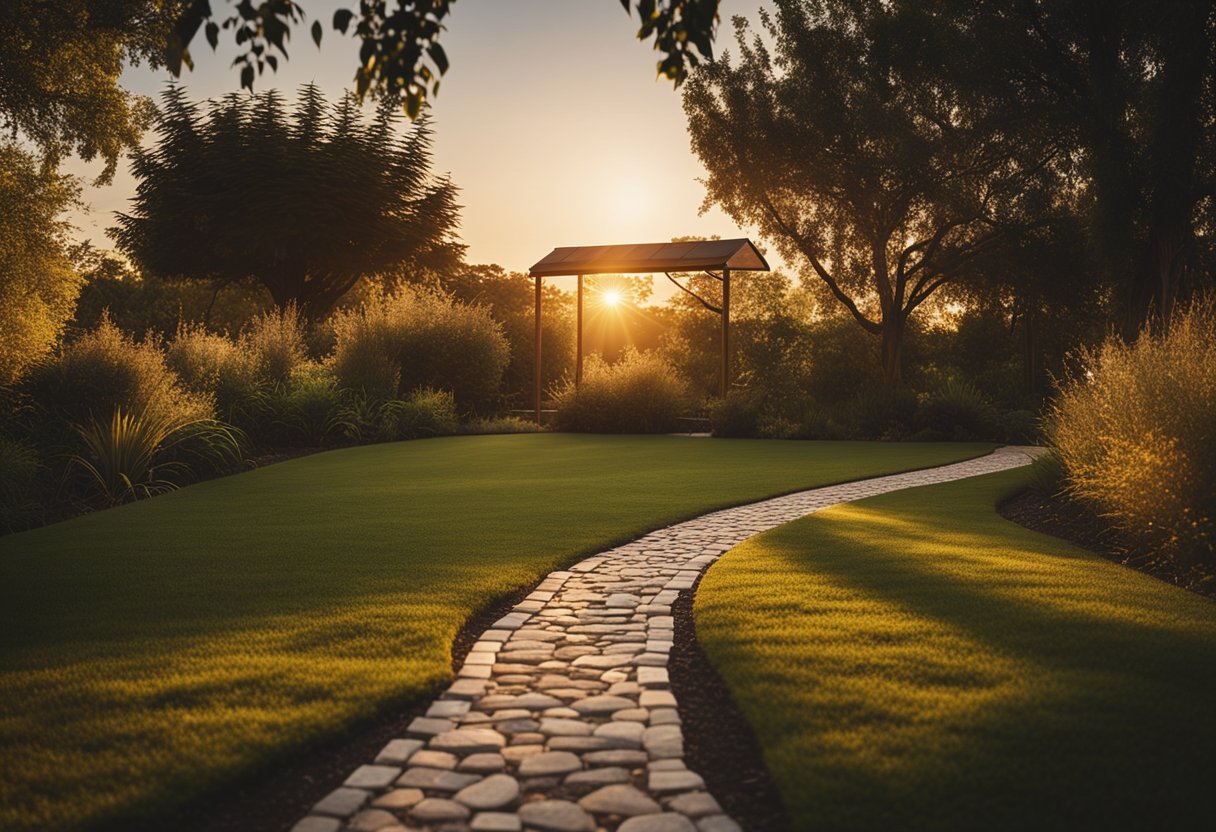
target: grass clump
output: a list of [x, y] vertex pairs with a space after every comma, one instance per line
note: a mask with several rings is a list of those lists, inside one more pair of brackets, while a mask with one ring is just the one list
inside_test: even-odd
[[710, 568], [694, 602], [698, 638], [753, 727], [797, 830], [978, 829], [998, 830], [1147, 829], [1205, 830], [1215, 812], [1216, 714], [1209, 705], [1216, 680], [1216, 604], [1002, 519], [994, 509], [999, 500], [1032, 480], [1026, 469], [935, 486], [909, 489], [825, 510], [748, 540]]
[[1098, 348], [1081, 353], [1081, 369], [1063, 382], [1049, 417], [1047, 432], [1067, 472], [1067, 491], [1092, 505], [1131, 536], [1147, 540], [1186, 561], [1216, 564], [1216, 397], [1216, 307], [1208, 301], [1177, 317], [1164, 335], [1146, 331], [1131, 345], [1111, 337]]
[[562, 430], [610, 433], [661, 433], [674, 431], [679, 427], [678, 418], [688, 405], [688, 390], [686, 382], [670, 364], [657, 354], [629, 349], [617, 363], [610, 364], [593, 355], [585, 362], [582, 385], [576, 386], [571, 382], [556, 397], [556, 426]]
[[13, 832], [80, 827], [179, 805], [392, 706], [417, 700], [450, 675], [451, 642], [462, 623], [481, 606], [582, 555], [705, 511], [817, 485], [954, 461], [987, 452], [990, 446], [714, 441], [672, 437], [612, 437], [547, 434], [459, 437], [359, 447], [312, 455], [0, 539], [0, 815], [0, 828]]

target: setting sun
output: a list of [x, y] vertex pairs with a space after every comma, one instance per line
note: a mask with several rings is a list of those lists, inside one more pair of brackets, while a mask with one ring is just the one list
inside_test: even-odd
[[617, 307], [623, 300], [621, 292], [614, 290], [608, 290], [603, 292], [601, 298], [601, 304], [606, 307]]

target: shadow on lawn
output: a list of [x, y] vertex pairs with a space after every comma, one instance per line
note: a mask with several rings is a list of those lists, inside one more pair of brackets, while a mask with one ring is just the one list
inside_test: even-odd
[[821, 585], [801, 598], [798, 615], [819, 629], [800, 681], [813, 689], [807, 717], [814, 736], [773, 738], [785, 763], [803, 754], [815, 759], [809, 773], [785, 773], [786, 788], [827, 791], [805, 802], [831, 828], [962, 828], [979, 822], [986, 828], [1205, 828], [1216, 812], [1216, 722], [1210, 700], [1216, 685], [1216, 618], [1210, 603], [1018, 528], [1019, 547], [992, 552], [990, 537], [947, 530], [934, 522], [931, 506], [922, 517], [880, 506], [848, 505], [813, 519], [815, 550], [785, 546], [789, 538], [776, 537], [780, 567], [791, 580]]

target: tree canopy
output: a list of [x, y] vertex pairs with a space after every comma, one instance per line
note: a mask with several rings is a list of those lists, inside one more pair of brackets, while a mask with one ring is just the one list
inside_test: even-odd
[[431, 174], [431, 128], [424, 118], [401, 134], [399, 112], [383, 105], [374, 119], [364, 121], [352, 96], [330, 105], [312, 85], [301, 88], [295, 110], [289, 113], [277, 91], [230, 96], [202, 107], [188, 100], [185, 90], [173, 86], [165, 92], [156, 147], [136, 152], [132, 169], [139, 183], [131, 211], [118, 217], [118, 227], [110, 231], [117, 243], [149, 276], [162, 279], [207, 278], [223, 285], [251, 277], [265, 285], [277, 305], [295, 302], [303, 313], [316, 319], [325, 315], [361, 278], [453, 268], [465, 250], [456, 237], [459, 215], [454, 183]]
[[0, 4], [0, 128], [25, 138], [53, 163], [73, 152], [87, 161], [99, 157], [106, 163], [99, 181], [107, 182], [115, 170], [120, 154], [135, 147], [152, 116], [152, 103], [123, 89], [117, 84], [124, 64], [163, 60], [167, 35], [184, 2], [149, 0], [107, 0], [104, 4], [87, 0], [6, 0]]
[[890, 387], [900, 384], [902, 340], [908, 318], [941, 287], [962, 277], [1007, 237], [1034, 192], [1034, 179], [1047, 174], [1060, 149], [1014, 128], [1017, 115], [999, 102], [973, 97], [941, 75], [926, 71], [916, 55], [928, 51], [950, 52], [950, 31], [928, 25], [916, 10], [877, 0], [829, 3], [775, 0], [776, 17], [761, 12], [761, 22], [772, 47], [741, 18], [735, 18], [739, 59], [724, 58], [695, 71], [683, 97], [693, 148], [708, 170], [706, 205], [717, 203], [737, 222], [757, 226], [789, 262], [802, 264], [805, 275], [822, 286], [867, 332], [881, 336], [884, 376]]
[[1012, 0], [938, 0], [928, 5], [935, 26], [948, 22], [956, 32], [951, 59], [965, 54], [969, 85], [1019, 108], [1031, 121], [1036, 135], [1066, 143], [1075, 162], [1073, 190], [1088, 227], [1092, 270], [1115, 281], [1118, 314], [1125, 337], [1133, 337], [1151, 311], [1167, 321], [1176, 301], [1195, 288], [1204, 267], [1210, 270], [1216, 185], [1216, 8], [1214, 0], [1082, 0], [1066, 3]]

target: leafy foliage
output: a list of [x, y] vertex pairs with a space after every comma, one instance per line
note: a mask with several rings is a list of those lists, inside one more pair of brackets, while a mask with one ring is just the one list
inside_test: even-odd
[[121, 88], [118, 83], [124, 64], [149, 59], [156, 63], [163, 53], [164, 39], [173, 17], [181, 11], [183, 2], [154, 0], [56, 0], [53, 4], [36, 0], [7, 0], [0, 4], [0, 129], [27, 139], [53, 167], [64, 157], [73, 153], [88, 161], [100, 156], [106, 164], [97, 182], [109, 183], [121, 154], [138, 146], [139, 137], [152, 118], [152, 103]]
[[661, 433], [674, 431], [678, 426], [677, 419], [689, 405], [687, 383], [670, 364], [654, 353], [627, 350], [622, 359], [611, 365], [593, 355], [585, 364], [582, 385], [576, 386], [571, 382], [556, 395], [557, 427], [564, 430], [615, 433]]
[[1097, 349], [1082, 351], [1080, 369], [1064, 381], [1050, 414], [1047, 433], [1067, 471], [1067, 490], [1099, 508], [1129, 533], [1162, 546], [1186, 559], [1216, 561], [1216, 384], [1216, 307], [1206, 302], [1175, 318], [1166, 334], [1156, 336], [1147, 331], [1131, 346], [1111, 337]]
[[[344, 7], [334, 11], [331, 28], [343, 34], [351, 33], [360, 40], [359, 59], [354, 78], [356, 94], [361, 102], [368, 94], [402, 106], [412, 119], [421, 114], [425, 101], [438, 93], [441, 78], [450, 65], [439, 39], [455, 0], [362, 0], [357, 12]], [[305, 12], [296, 0], [227, 0], [236, 6], [228, 17], [215, 16], [209, 0], [192, 0], [180, 14], [167, 53], [169, 69], [178, 76], [183, 65], [194, 67], [189, 47], [201, 27], [212, 50], [217, 46], [221, 29], [232, 31], [235, 44], [247, 47], [233, 63], [240, 68], [240, 86], [253, 90], [254, 80], [268, 67], [276, 71], [279, 60], [287, 58], [286, 45], [293, 27], [304, 24]], [[690, 67], [712, 58], [712, 41], [720, 0], [636, 0], [635, 9], [642, 24], [636, 37], [644, 41], [653, 36], [655, 49], [664, 55], [658, 63], [658, 73], [680, 84]], [[326, 28], [316, 19], [308, 31], [319, 47]], [[630, 12], [630, 0], [620, 0], [626, 12]]]
[[32, 444], [16, 440], [0, 435], [0, 534], [10, 533], [39, 523], [45, 509], [40, 499], [41, 481], [45, 471], [37, 450]]
[[0, 143], [0, 385], [12, 384], [30, 364], [47, 352], [55, 343], [71, 315], [82, 281], [69, 256], [66, 225], [59, 216], [76, 201], [77, 190], [71, 180], [39, 166], [33, 157], [12, 143]]
[[[321, 319], [362, 277], [452, 267], [464, 252], [454, 236], [459, 217], [454, 184], [430, 175], [431, 129], [424, 119], [399, 139], [395, 111], [383, 107], [372, 121], [364, 123], [353, 97], [328, 106], [315, 85], [302, 88], [294, 113], [288, 114], [277, 91], [251, 96], [230, 95], [203, 108], [189, 101], [180, 86], [167, 89], [158, 122], [158, 146], [135, 153], [132, 170], [140, 183], [130, 214], [120, 214], [113, 235], [120, 248], [141, 265], [146, 277], [209, 279], [221, 286], [253, 277], [260, 281], [280, 308], [294, 301], [306, 318]], [[208, 245], [197, 245], [200, 234]]]
[[106, 253], [88, 251], [81, 267], [84, 281], [69, 330], [78, 332], [94, 328], [105, 313], [124, 331], [142, 334], [149, 332], [170, 339], [182, 324], [200, 324], [213, 331], [239, 332], [255, 317], [268, 311], [274, 305], [264, 286], [253, 278], [220, 286], [209, 280], [181, 279], [170, 282], [144, 278], [124, 261]]

